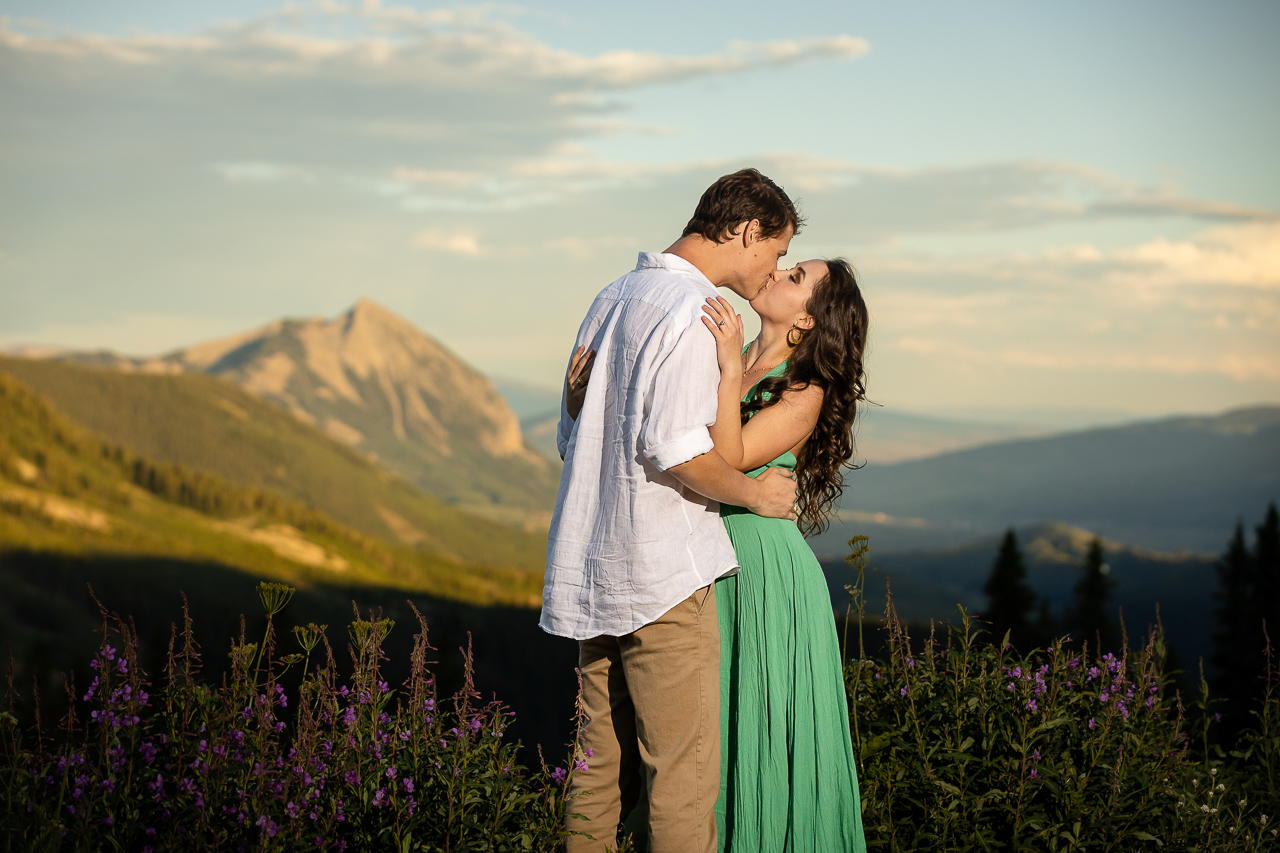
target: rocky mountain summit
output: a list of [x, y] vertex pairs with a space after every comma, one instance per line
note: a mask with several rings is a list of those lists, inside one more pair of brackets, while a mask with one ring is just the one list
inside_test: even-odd
[[369, 299], [362, 299], [348, 311], [334, 318], [284, 319], [233, 337], [201, 343], [156, 359], [130, 359], [110, 354], [60, 354], [61, 359], [144, 372], [203, 372], [228, 380], [288, 410], [296, 417], [370, 457], [432, 495], [501, 520], [542, 526], [554, 503], [559, 471], [525, 443], [517, 418], [489, 380], [409, 322]]

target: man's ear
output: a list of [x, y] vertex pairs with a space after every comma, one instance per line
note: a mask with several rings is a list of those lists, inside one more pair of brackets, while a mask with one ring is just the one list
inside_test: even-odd
[[748, 248], [760, 239], [760, 222], [757, 218], [744, 223], [740, 237], [744, 248]]

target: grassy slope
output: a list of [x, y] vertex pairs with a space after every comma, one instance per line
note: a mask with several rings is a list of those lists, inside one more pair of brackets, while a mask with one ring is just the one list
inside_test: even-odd
[[[328, 623], [328, 634], [345, 664], [345, 628], [353, 605], [381, 610], [396, 621], [387, 672], [397, 683], [402, 677], [414, 620], [405, 599], [412, 599], [429, 621], [442, 681], [452, 690], [462, 678], [459, 648], [474, 635], [480, 689], [509, 701], [520, 712], [516, 735], [556, 749], [568, 736], [576, 643], [548, 636], [536, 626], [542, 572], [471, 564], [367, 537], [299, 503], [177, 466], [159, 465], [90, 434], [61, 415], [22, 383], [0, 370], [0, 650], [10, 649], [20, 684], [37, 680], [45, 696], [56, 700], [64, 690], [58, 671], [74, 670], [77, 685], [88, 682], [87, 661], [97, 643], [98, 617], [87, 584], [107, 607], [135, 620], [143, 640], [146, 669], [158, 677], [171, 622], [181, 621], [181, 592], [187, 593], [213, 681], [225, 664], [228, 639], [239, 631], [239, 614], [247, 614], [250, 635], [261, 633], [261, 618], [253, 588], [260, 578], [286, 581], [300, 590], [282, 617], [283, 652], [295, 651], [288, 624]], [[305, 566], [246, 536], [246, 531], [291, 527], [297, 537], [347, 562], [343, 570]]]
[[545, 555], [545, 534], [530, 533], [480, 518], [422, 494], [399, 478], [283, 411], [222, 380], [198, 374], [164, 376], [120, 373], [58, 362], [0, 357], [0, 370], [10, 372], [50, 401], [61, 413], [115, 443], [122, 444], [159, 462], [171, 462], [211, 472], [238, 483], [267, 488], [316, 508], [359, 532], [390, 541], [398, 540], [465, 561], [540, 571]]
[[247, 488], [204, 473], [172, 465], [158, 465], [87, 433], [55, 412], [43, 399], [12, 377], [0, 371], [0, 552], [28, 552], [111, 557], [162, 557], [222, 564], [251, 574], [305, 585], [330, 581], [396, 587], [479, 603], [536, 603], [542, 573], [532, 570], [466, 563], [439, 554], [374, 540], [308, 507], [258, 488]]

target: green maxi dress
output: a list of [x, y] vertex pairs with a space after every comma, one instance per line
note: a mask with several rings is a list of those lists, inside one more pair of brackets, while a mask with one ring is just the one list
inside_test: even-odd
[[[722, 643], [721, 696], [722, 779], [716, 814], [720, 853], [780, 853], [865, 851], [858, 784], [852, 751], [847, 701], [831, 602], [821, 568], [794, 521], [759, 517], [744, 508], [723, 505], [721, 513], [741, 568], [739, 573], [716, 581], [716, 596]], [[788, 452], [748, 475], [757, 476], [769, 466], [794, 470], [796, 458]], [[785, 369], [785, 362], [767, 375], [780, 375]]]

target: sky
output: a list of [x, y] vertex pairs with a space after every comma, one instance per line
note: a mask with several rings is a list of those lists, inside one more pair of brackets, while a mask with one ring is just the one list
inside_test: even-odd
[[952, 417], [1073, 424], [1280, 403], [1280, 11], [1276, 2], [673, 3], [550, 2], [487, 4], [114, 0], [0, 0], [0, 348], [36, 344], [153, 355], [290, 316], [334, 316], [366, 296], [405, 316], [489, 375], [558, 387], [575, 331], [594, 294], [634, 266], [637, 251], [661, 251], [677, 238], [703, 189], [721, 174], [754, 165], [786, 187], [808, 220], [784, 262], [842, 255], [854, 263], [873, 316], [868, 393], [887, 409]]

